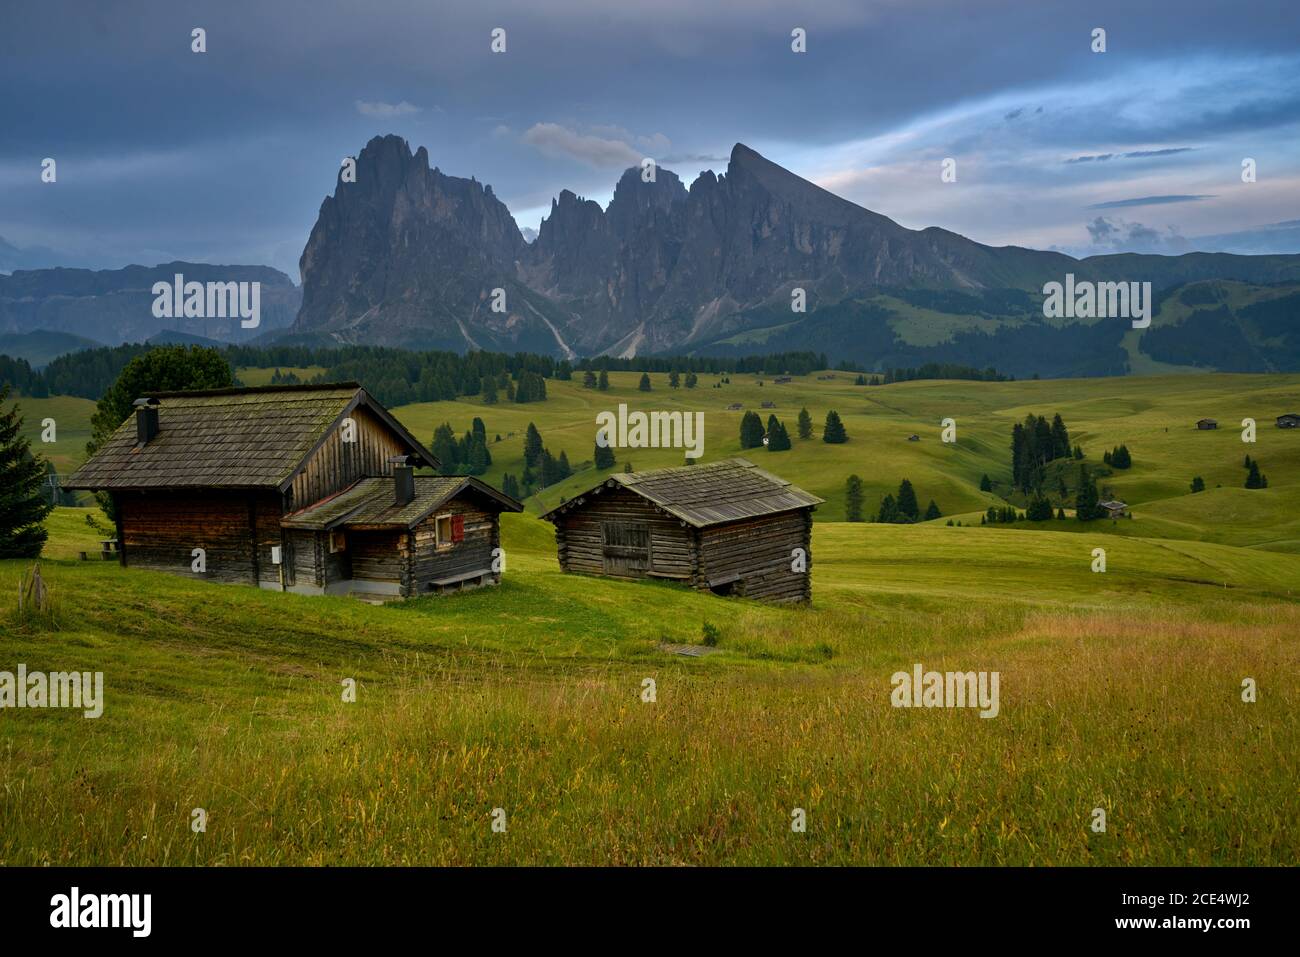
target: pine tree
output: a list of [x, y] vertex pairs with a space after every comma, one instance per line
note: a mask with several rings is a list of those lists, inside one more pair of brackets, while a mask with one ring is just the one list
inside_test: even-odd
[[838, 414], [834, 409], [827, 413], [823, 434], [823, 442], [834, 444], [840, 444], [847, 442], [847, 434], [844, 426]]
[[1197, 493], [1205, 490], [1205, 484], [1203, 478], [1200, 476], [1195, 476], [1192, 481], [1190, 487], [1192, 493]]
[[610, 386], [607, 371], [603, 369], [600, 372], [598, 379], [598, 391], [608, 391]]
[[543, 451], [543, 443], [539, 432], [534, 424], [530, 422], [527, 428], [524, 445], [524, 454], [525, 464], [530, 468], [535, 467]]
[[450, 475], [457, 474], [460, 462], [461, 448], [449, 423], [444, 422], [435, 429], [430, 449], [435, 458], [439, 461], [441, 470], [444, 475]]
[[566, 479], [572, 475], [572, 470], [566, 452], [562, 450], [556, 467], [557, 480], [561, 480]]
[[979, 485], [980, 490], [984, 492], [992, 492], [992, 485], [990, 477], [986, 473], [982, 475]]
[[1245, 483], [1245, 489], [1261, 489], [1267, 487], [1266, 480], [1260, 471], [1258, 462], [1252, 460], [1249, 467], [1249, 473]]
[[767, 451], [774, 452], [789, 450], [792, 446], [787, 430], [784, 426], [775, 416], [771, 415], [768, 422], [767, 434], [768, 440]]
[[503, 476], [502, 485], [502, 491], [508, 496], [515, 499], [520, 499], [520, 490], [518, 481], [513, 474], [507, 473]]
[[1056, 516], [1057, 520], [1065, 520], [1066, 516], [1063, 507], [1058, 507]]
[[597, 385], [597, 379], [595, 374], [590, 370], [585, 370], [583, 378], [582, 387], [586, 389], [595, 389]]
[[899, 515], [896, 503], [892, 495], [887, 494], [881, 503], [879, 512], [876, 521], [879, 523], [896, 523], [899, 519]]
[[801, 440], [811, 439], [813, 427], [811, 417], [807, 409], [803, 408], [798, 415], [797, 426], [797, 434]]
[[927, 521], [933, 520], [942, 517], [941, 513], [934, 500], [931, 499], [925, 512], [923, 518]]
[[680, 378], [679, 373], [675, 370], [671, 370], [669, 376], [669, 388], [676, 389], [680, 387]]
[[846, 521], [853, 522], [861, 522], [863, 518], [862, 510], [863, 506], [863, 482], [859, 476], [852, 474], [846, 480], [845, 488], [846, 500]]
[[684, 382], [686, 388], [693, 389], [697, 386], [698, 378], [694, 372], [688, 372], [685, 377]]
[[1115, 451], [1112, 457], [1112, 463], [1116, 468], [1123, 469], [1127, 469], [1131, 467], [1132, 463], [1131, 455], [1126, 445], [1121, 444]]
[[651, 382], [648, 373], [643, 373], [639, 382], [638, 389], [643, 392], [647, 392], [651, 391]]
[[4, 409], [11, 388], [6, 384], [0, 387], [0, 558], [37, 558], [48, 536], [42, 523], [53, 508], [44, 492], [48, 465], [42, 457], [32, 454], [29, 440], [21, 434], [23, 422], [18, 405]]
[[1053, 516], [1053, 511], [1050, 501], [1043, 497], [1039, 496], [1032, 500], [1025, 513], [1028, 520], [1033, 521], [1039, 521], [1050, 520]]
[[897, 509], [900, 516], [915, 521], [919, 516], [919, 507], [913, 486], [907, 478], [900, 483], [897, 502]]
[[1088, 472], [1086, 467], [1081, 466], [1079, 487], [1076, 499], [1076, 518], [1080, 521], [1089, 521], [1100, 516], [1100, 510], [1098, 506], [1099, 496], [1096, 484]]
[[489, 377], [483, 377], [480, 389], [482, 394], [484, 404], [489, 405], [497, 404], [498, 400], [497, 388], [493, 380]]
[[746, 412], [742, 418], [740, 426], [740, 444], [742, 449], [755, 448], [761, 446], [764, 432], [761, 418], [752, 410]]
[[597, 469], [606, 469], [613, 468], [616, 464], [614, 451], [612, 447], [606, 446], [603, 447], [597, 442], [594, 447], [594, 464]]

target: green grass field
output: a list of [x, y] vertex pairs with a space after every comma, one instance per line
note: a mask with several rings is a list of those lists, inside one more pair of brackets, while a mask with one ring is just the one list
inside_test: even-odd
[[[772, 398], [789, 426], [804, 403], [818, 420], [838, 408], [851, 436], [844, 447], [797, 441], [791, 453], [750, 452], [760, 464], [829, 499], [813, 531], [813, 605], [781, 609], [655, 582], [621, 582], [560, 574], [550, 527], [534, 513], [595, 479], [589, 470], [502, 520], [507, 569], [500, 588], [378, 607], [345, 598], [296, 596], [174, 578], [74, 558], [99, 546], [80, 509], [57, 510], [42, 569], [56, 596], [57, 629], [26, 625], [12, 614], [23, 562], [0, 561], [0, 669], [103, 671], [106, 703], [98, 720], [61, 710], [0, 710], [0, 864], [790, 864], [1287, 865], [1299, 855], [1300, 557], [1295, 548], [1300, 435], [1273, 429], [1272, 416], [1297, 404], [1298, 377], [1231, 376], [1009, 383], [916, 382], [869, 389], [810, 377], [780, 386], [735, 376], [730, 387], [670, 393], [660, 375], [649, 398], [620, 373], [610, 394], [549, 382], [550, 400], [533, 406], [442, 403], [397, 410], [422, 438], [444, 419], [463, 431], [475, 414], [503, 436], [489, 480], [520, 468], [522, 430], [534, 420], [552, 451], [589, 459], [595, 412], [621, 400], [642, 408], [705, 408], [707, 461], [735, 453], [739, 415], [722, 407]], [[854, 470], [869, 483], [868, 507], [906, 476], [950, 514], [973, 514], [997, 499], [977, 488], [981, 472], [1005, 479], [1009, 425], [1027, 412], [1060, 412], [1093, 461], [1120, 440], [1130, 445], [1135, 468], [1111, 481], [1136, 510], [1133, 521], [975, 527], [841, 523], [843, 476]], [[928, 670], [998, 671], [1001, 713], [891, 707], [891, 675], [920, 663]], [[1246, 492], [1237, 421], [1259, 418], [1258, 457], [1272, 487]], [[639, 468], [679, 462], [679, 451], [619, 452]], [[701, 643], [706, 621], [721, 632], [717, 647], [695, 657], [677, 651]], [[940, 443], [938, 420], [958, 419], [958, 445]], [[1222, 431], [1198, 434], [1190, 425], [1202, 414], [1220, 419]], [[1091, 572], [1093, 548], [1106, 548], [1107, 572]], [[807, 833], [791, 831], [792, 809], [807, 811]], [[190, 830], [195, 807], [208, 812], [206, 833]], [[1204, 475], [1209, 491], [1185, 495], [1192, 474]], [[1108, 815], [1104, 834], [1089, 829], [1095, 807]], [[492, 831], [492, 809], [505, 809], [506, 833]], [[342, 701], [342, 681], [357, 681], [357, 702]], [[1258, 701], [1241, 700], [1245, 678], [1257, 683]], [[642, 701], [644, 679], [655, 681], [656, 701]]]

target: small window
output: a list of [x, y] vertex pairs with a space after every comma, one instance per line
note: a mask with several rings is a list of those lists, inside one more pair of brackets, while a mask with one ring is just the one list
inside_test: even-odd
[[331, 530], [329, 533], [329, 552], [332, 554], [342, 552], [346, 550], [346, 540], [345, 533], [340, 530]]
[[449, 515], [443, 515], [436, 518], [436, 541], [438, 547], [450, 546], [453, 542], [453, 516]]

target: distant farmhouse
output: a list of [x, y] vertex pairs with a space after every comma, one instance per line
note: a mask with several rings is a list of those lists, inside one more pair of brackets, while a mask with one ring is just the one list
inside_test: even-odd
[[1198, 430], [1215, 430], [1218, 426], [1217, 420], [1210, 418], [1201, 418], [1196, 423]]
[[783, 376], [778, 376], [774, 379], [774, 383], [779, 384], [789, 383], [792, 381], [792, 377], [788, 375]]
[[743, 405], [739, 402], [735, 402], [727, 405], [727, 411], [737, 411], [743, 409]]
[[1276, 418], [1276, 426], [1279, 428], [1296, 428], [1300, 427], [1300, 413], [1287, 413]]
[[824, 501], [739, 458], [714, 463], [615, 475], [541, 516], [555, 525], [559, 561], [563, 571], [629, 578], [659, 578], [678, 581], [697, 589], [778, 602], [805, 602], [811, 600], [811, 512]]
[[498, 581], [499, 513], [522, 510], [521, 504], [473, 477], [414, 476], [414, 468], [440, 464], [391, 414], [356, 383], [152, 394], [136, 401], [136, 412], [66, 484], [70, 488], [108, 491], [116, 514], [119, 561], [122, 565], [293, 592], [405, 597]]
[[1105, 516], [1113, 519], [1125, 516], [1128, 508], [1127, 504], [1121, 501], [1114, 500], [1102, 501], [1098, 503], [1098, 507], [1104, 511]]

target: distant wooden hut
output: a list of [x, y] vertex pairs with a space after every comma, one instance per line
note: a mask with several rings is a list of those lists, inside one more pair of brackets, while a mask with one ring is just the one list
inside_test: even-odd
[[792, 381], [792, 377], [788, 375], [783, 376], [777, 376], [774, 380], [774, 384], [780, 384], [789, 383]]
[[1275, 425], [1279, 428], [1300, 428], [1300, 414], [1296, 413], [1288, 413], [1277, 417]]
[[735, 402], [727, 405], [727, 411], [738, 411], [743, 409], [743, 405], [739, 402]]
[[772, 409], [776, 408], [776, 403], [773, 401], [765, 401], [761, 403], [761, 408], [766, 409]]
[[493, 552], [499, 545], [499, 513], [522, 510], [522, 505], [475, 478], [414, 476], [416, 466], [438, 466], [436, 459], [378, 402], [355, 383], [155, 394], [136, 401], [135, 413], [65, 485], [111, 493], [116, 517], [119, 562], [127, 566], [302, 593], [361, 594], [402, 597], [500, 580]]
[[920, 435], [915, 433], [908, 436], [908, 442], [920, 442]]
[[541, 516], [555, 525], [559, 561], [563, 571], [628, 578], [659, 578], [679, 581], [695, 588], [777, 602], [810, 601], [812, 511], [824, 501], [739, 458], [708, 464], [613, 475]]
[[1217, 420], [1210, 418], [1201, 418], [1196, 423], [1198, 430], [1213, 430], [1217, 429]]
[[1105, 516], [1113, 519], [1126, 515], [1128, 507], [1124, 502], [1116, 500], [1102, 501], [1098, 503], [1098, 507], [1105, 511]]

